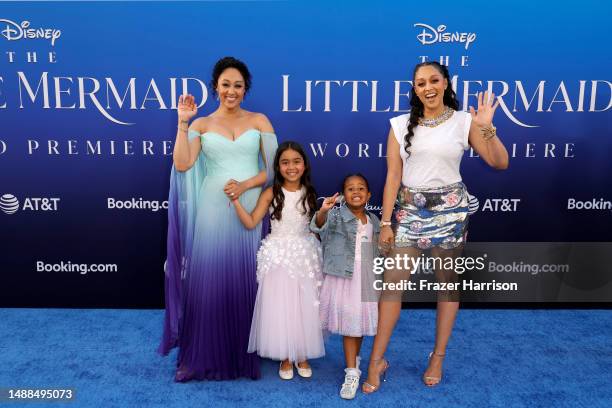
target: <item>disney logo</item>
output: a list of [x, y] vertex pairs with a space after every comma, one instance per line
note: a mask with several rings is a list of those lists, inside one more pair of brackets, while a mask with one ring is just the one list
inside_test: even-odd
[[30, 22], [25, 20], [19, 24], [7, 19], [0, 19], [0, 23], [6, 23], [6, 27], [0, 31], [0, 32], [7, 40], [12, 41], [23, 39], [51, 39], [51, 45], [54, 46], [55, 42], [61, 35], [61, 30], [48, 28], [30, 28]]
[[[334, 208], [338, 209], [346, 205], [346, 201], [343, 194], [339, 194], [333, 207]], [[365, 209], [372, 212], [377, 212], [382, 215], [382, 206], [375, 206], [371, 205], [368, 203], [366, 203]], [[323, 201], [328, 197], [319, 197], [318, 196], [317, 201]]]
[[423, 31], [417, 35], [417, 39], [424, 45], [433, 44], [439, 42], [454, 42], [465, 43], [465, 49], [467, 50], [470, 44], [474, 42], [476, 38], [476, 33], [456, 32], [453, 33], [449, 32], [445, 32], [447, 28], [445, 25], [439, 25], [436, 29], [428, 25], [420, 23], [416, 23], [413, 27], [422, 27]]

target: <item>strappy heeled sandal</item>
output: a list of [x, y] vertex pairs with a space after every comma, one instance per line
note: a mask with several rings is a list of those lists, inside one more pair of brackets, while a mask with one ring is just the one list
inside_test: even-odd
[[[431, 387], [435, 386], [441, 382], [442, 376], [438, 377], [428, 376], [423, 375], [423, 383], [429, 387]], [[430, 361], [432, 356], [443, 358], [445, 357], [445, 354], [439, 354], [434, 352], [430, 352], [428, 360]], [[432, 381], [434, 382], [429, 382]]]
[[[379, 385], [375, 385], [371, 384], [366, 381], [366, 382], [363, 383], [362, 390], [365, 394], [370, 394], [376, 392], [380, 387], [380, 382]], [[380, 371], [379, 375], [381, 382], [386, 382], [386, 377], [387, 371], [390, 366], [389, 362], [382, 357], [380, 359], [376, 359], [371, 361], [380, 361], [380, 360], [384, 361], [385, 365], [385, 367]]]

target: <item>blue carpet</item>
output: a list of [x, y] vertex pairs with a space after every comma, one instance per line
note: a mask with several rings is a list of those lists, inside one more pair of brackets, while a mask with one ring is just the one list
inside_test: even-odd
[[[76, 389], [76, 401], [69, 403], [0, 403], [4, 406], [23, 407], [159, 407], [274, 406], [285, 407], [304, 406], [482, 407], [612, 407], [612, 311], [600, 310], [461, 310], [447, 353], [443, 380], [439, 386], [431, 389], [424, 386], [420, 379], [433, 343], [434, 312], [430, 310], [404, 310], [387, 355], [391, 363], [387, 381], [376, 394], [368, 396], [359, 393], [354, 401], [342, 401], [338, 395], [344, 367], [341, 338], [333, 335], [327, 342], [327, 357], [311, 361], [315, 376], [308, 380], [297, 377], [285, 383], [277, 377], [277, 363], [264, 359], [262, 380], [252, 381], [174, 383], [173, 379], [176, 351], [166, 358], [154, 353], [160, 337], [163, 311], [157, 310], [0, 309], [0, 387], [70, 387]], [[371, 338], [364, 342], [363, 355], [368, 357], [371, 346]]]

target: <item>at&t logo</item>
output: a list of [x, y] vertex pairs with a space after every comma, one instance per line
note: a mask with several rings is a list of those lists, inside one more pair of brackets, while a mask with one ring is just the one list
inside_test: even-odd
[[479, 207], [479, 201], [477, 197], [472, 195], [468, 193], [468, 215], [472, 215], [478, 211]]
[[499, 212], [516, 212], [521, 199], [504, 199], [501, 198], [497, 199], [486, 199], [482, 207], [482, 211]]
[[38, 197], [28, 197], [23, 200], [23, 205], [21, 205], [17, 197], [11, 194], [5, 194], [0, 197], [0, 210], [7, 214], [14, 214], [20, 209], [23, 211], [57, 211], [60, 198]]
[[0, 209], [7, 214], [14, 214], [19, 208], [19, 202], [16, 197], [11, 194], [4, 194], [0, 199]]

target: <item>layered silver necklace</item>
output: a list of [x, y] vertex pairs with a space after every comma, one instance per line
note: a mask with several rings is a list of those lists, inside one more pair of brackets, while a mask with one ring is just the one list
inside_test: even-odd
[[443, 123], [449, 119], [453, 114], [454, 110], [445, 105], [445, 109], [438, 117], [426, 119], [421, 117], [418, 122], [420, 126], [431, 127], [435, 127]]

